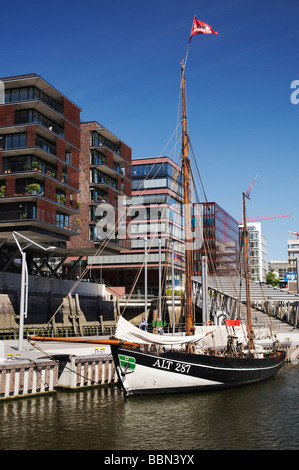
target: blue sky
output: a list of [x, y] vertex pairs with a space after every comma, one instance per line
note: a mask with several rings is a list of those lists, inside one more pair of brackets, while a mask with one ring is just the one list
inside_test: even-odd
[[192, 38], [186, 69], [189, 133], [208, 200], [216, 202], [238, 220], [242, 215], [242, 192], [246, 191], [254, 177], [258, 176], [251, 193], [252, 199], [247, 205], [248, 217], [277, 215], [290, 213], [291, 217], [262, 221], [262, 229], [268, 243], [268, 259], [287, 259], [287, 245], [288, 231], [299, 231], [298, 194], [299, 106], [291, 103], [291, 82], [299, 79], [299, 34], [298, 23], [299, 5], [297, 0], [155, 0], [146, 3], [136, 0], [86, 0], [16, 1], [1, 6], [1, 77], [33, 72], [39, 74], [82, 108], [82, 120], [96, 120], [105, 126], [131, 147], [134, 158], [170, 154], [172, 146], [163, 151], [177, 124], [180, 85], [180, 63], [185, 57], [194, 14], [219, 32], [219, 36], [199, 35]]

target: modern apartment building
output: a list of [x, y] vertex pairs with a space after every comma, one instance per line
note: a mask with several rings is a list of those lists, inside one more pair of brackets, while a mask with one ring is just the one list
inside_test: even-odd
[[287, 261], [277, 260], [271, 260], [269, 263], [269, 271], [272, 270], [276, 272], [278, 274], [280, 281], [286, 281], [287, 274], [288, 270], [288, 263]]
[[[138, 271], [144, 262], [145, 238], [147, 236], [147, 244], [149, 251], [147, 259], [148, 273], [148, 292], [157, 295], [158, 287], [159, 247], [161, 241], [161, 262], [165, 287], [171, 285], [172, 243], [174, 244], [175, 258], [175, 284], [180, 285], [184, 280], [184, 260], [185, 246], [184, 221], [182, 209], [183, 199], [183, 185], [181, 167], [167, 157], [135, 159], [132, 162], [132, 199], [128, 203], [131, 210], [132, 219], [130, 223], [132, 249], [117, 256], [98, 257], [97, 259], [102, 271], [102, 275], [106, 283], [116, 286], [126, 286], [127, 291], [137, 278], [135, 291], [142, 293], [144, 288], [144, 276], [143, 269], [139, 275]], [[228, 274], [233, 275], [239, 274], [240, 270], [239, 255], [239, 226], [237, 221], [233, 218], [216, 203], [200, 203], [198, 211], [200, 220], [195, 216], [191, 217], [194, 223], [203, 228], [201, 244], [201, 248], [197, 249], [195, 244], [193, 267], [194, 275], [201, 275], [201, 256], [208, 256], [208, 273], [224, 275]]]
[[[154, 157], [152, 158], [136, 159], [132, 160], [132, 197], [127, 202], [128, 213], [131, 218], [128, 228], [128, 236], [131, 242], [131, 249], [123, 252], [116, 256], [103, 256], [95, 258], [95, 263], [100, 266], [103, 279], [107, 283], [114, 286], [126, 286], [127, 294], [136, 279], [136, 292], [144, 293], [144, 269], [138, 276], [140, 267], [144, 261], [145, 246], [145, 237], [147, 241], [148, 255], [147, 259], [148, 275], [148, 292], [156, 296], [158, 292], [159, 251], [161, 255], [161, 263], [164, 285], [171, 285], [172, 247], [173, 242], [176, 255], [175, 262], [175, 281], [178, 286], [184, 270], [184, 243], [183, 219], [181, 214], [182, 196], [182, 179], [181, 168], [168, 157]], [[159, 249], [159, 240], [162, 245]]]
[[289, 273], [293, 273], [297, 272], [297, 261], [296, 261], [299, 256], [299, 238], [297, 234], [296, 238], [288, 239], [287, 243], [288, 259], [288, 271]]
[[[265, 278], [268, 271], [267, 252], [267, 240], [262, 233], [261, 226], [261, 222], [247, 223], [248, 229], [249, 253], [250, 279], [253, 281], [260, 282], [265, 282]], [[240, 225], [240, 238], [242, 235], [242, 231], [243, 225]]]
[[[32, 239], [64, 247], [71, 236], [76, 234], [76, 227], [71, 222], [71, 216], [80, 214], [77, 204], [79, 189], [80, 120], [80, 108], [40, 76], [35, 74], [1, 78], [2, 88], [4, 92], [0, 106], [0, 235], [2, 246], [2, 254], [12, 241], [12, 229], [24, 234]], [[1, 258], [1, 264], [7, 262], [7, 258]]]
[[240, 274], [239, 249], [239, 223], [215, 202], [201, 203], [202, 212], [203, 242], [201, 249], [194, 252], [194, 275], [201, 275], [201, 262], [202, 256], [208, 257], [208, 274], [213, 275], [230, 275], [234, 276]]
[[[78, 255], [86, 253], [80, 261], [81, 269], [87, 265], [87, 255], [92, 256], [101, 246], [105, 247], [101, 254], [105, 255], [119, 252], [122, 249], [131, 247], [129, 241], [119, 237], [117, 226], [119, 197], [131, 198], [131, 149], [122, 141], [111, 132], [96, 121], [81, 122], [81, 147], [79, 168], [80, 172], [79, 184], [80, 192], [79, 200], [80, 212], [79, 218], [75, 214], [72, 218], [72, 224], [78, 227], [78, 235], [70, 240], [68, 247], [73, 251], [78, 251]], [[104, 239], [105, 233], [98, 233], [97, 222], [102, 218], [97, 214], [98, 206], [103, 209], [98, 212], [104, 213], [105, 204], [109, 205], [114, 213], [114, 224], [107, 228], [107, 240]], [[101, 278], [99, 266], [90, 266], [90, 278], [97, 281]], [[113, 236], [109, 233], [109, 229], [113, 230]], [[78, 257], [71, 260], [75, 263]]]

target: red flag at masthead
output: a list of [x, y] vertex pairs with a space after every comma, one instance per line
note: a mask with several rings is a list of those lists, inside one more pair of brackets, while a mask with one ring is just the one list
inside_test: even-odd
[[210, 34], [215, 33], [213, 34], [218, 35], [218, 32], [213, 30], [209, 25], [205, 23], [198, 20], [196, 19], [198, 18], [194, 17], [190, 38], [189, 40], [189, 44], [193, 35], [202, 34]]

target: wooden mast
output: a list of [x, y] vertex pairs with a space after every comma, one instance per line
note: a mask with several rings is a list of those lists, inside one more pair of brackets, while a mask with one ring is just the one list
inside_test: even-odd
[[249, 270], [248, 247], [248, 231], [247, 224], [246, 207], [245, 200], [246, 196], [243, 191], [243, 208], [244, 238], [244, 262], [246, 286], [246, 291], [247, 313], [247, 318], [248, 340], [248, 346], [250, 350], [253, 349], [253, 342], [254, 334], [252, 329], [251, 312], [250, 294], [249, 275]]
[[[185, 65], [182, 60], [181, 67], [181, 71], [182, 77], [181, 81], [182, 93], [182, 163], [184, 187], [184, 216], [185, 238], [185, 243], [186, 247], [185, 254], [185, 274], [186, 278], [185, 287], [185, 307], [186, 329], [186, 335], [194, 335], [192, 300], [192, 285], [191, 281], [192, 271], [192, 251], [186, 248], [191, 241], [191, 217], [190, 194], [190, 176], [191, 172], [190, 165], [190, 160], [188, 154], [188, 141], [187, 126], [186, 105], [185, 82], [185, 75], [184, 77]], [[190, 350], [190, 344], [188, 344], [189, 352]]]

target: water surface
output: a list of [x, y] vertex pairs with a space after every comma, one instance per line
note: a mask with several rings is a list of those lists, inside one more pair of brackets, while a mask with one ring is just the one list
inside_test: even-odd
[[127, 397], [116, 387], [89, 390], [81, 392], [58, 392], [54, 395], [0, 403], [0, 450], [9, 450], [174, 450], [299, 450], [299, 364], [285, 364], [275, 376], [261, 383], [223, 391], [185, 394]]

